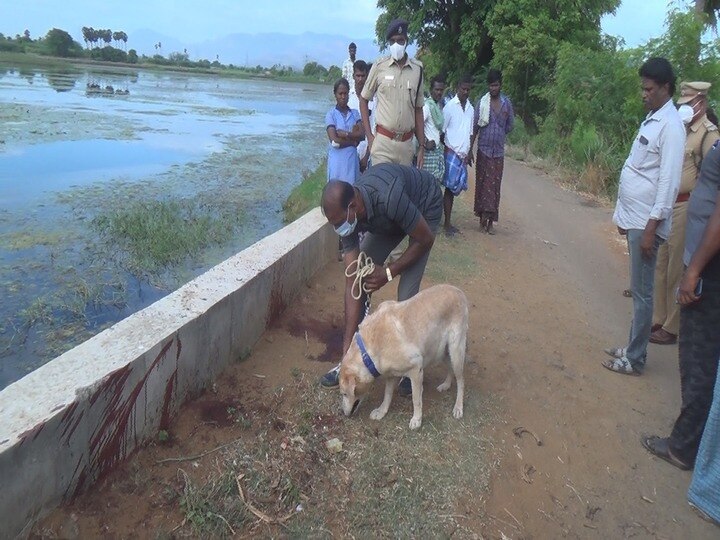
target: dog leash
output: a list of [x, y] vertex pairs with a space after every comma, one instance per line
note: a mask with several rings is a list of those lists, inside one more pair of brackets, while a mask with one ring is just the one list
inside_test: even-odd
[[374, 271], [375, 267], [374, 263], [371, 258], [361, 251], [358, 256], [358, 258], [350, 263], [345, 270], [345, 277], [355, 277], [351, 289], [351, 296], [357, 301], [361, 298], [363, 293], [367, 294], [365, 304], [365, 316], [369, 315], [371, 304], [371, 293], [364, 282], [365, 277], [369, 275]]

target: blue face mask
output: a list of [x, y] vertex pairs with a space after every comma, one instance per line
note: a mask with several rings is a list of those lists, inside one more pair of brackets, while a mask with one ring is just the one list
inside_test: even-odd
[[344, 223], [339, 226], [335, 227], [336, 233], [341, 237], [345, 237], [349, 235], [354, 231], [357, 224], [357, 216], [355, 216], [355, 220], [351, 223], [348, 221], [349, 217], [349, 212], [350, 208], [348, 207], [346, 219]]

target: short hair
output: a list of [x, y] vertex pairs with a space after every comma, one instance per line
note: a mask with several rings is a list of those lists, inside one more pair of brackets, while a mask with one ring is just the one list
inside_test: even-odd
[[323, 215], [325, 212], [325, 205], [333, 195], [333, 199], [338, 190], [340, 194], [340, 202], [342, 210], [347, 210], [348, 207], [355, 194], [353, 185], [347, 182], [340, 180], [332, 179], [327, 182], [323, 188], [321, 196], [321, 208]]
[[431, 91], [435, 84], [439, 83], [445, 85], [446, 83], [444, 78], [440, 75], [436, 75], [430, 79], [430, 90], [431, 88]]
[[652, 80], [660, 86], [668, 84], [669, 92], [670, 96], [674, 95], [676, 82], [676, 77], [670, 63], [667, 59], [660, 57], [654, 57], [647, 60], [638, 70], [639, 76], [645, 78]]
[[360, 71], [365, 73], [369, 73], [369, 68], [367, 63], [365, 61], [361, 60], [356, 60], [353, 64], [353, 73], [356, 71]]
[[490, 69], [487, 74], [487, 75], [486, 79], [488, 84], [492, 84], [498, 82], [498, 83], [502, 83], [502, 74], [500, 70], [496, 69]]
[[458, 87], [463, 84], [473, 84], [473, 79], [471, 75], [467, 74], [463, 74], [459, 79], [457, 85]]
[[350, 87], [348, 80], [344, 78], [339, 78], [335, 83], [333, 88], [333, 92], [334, 94], [338, 92], [339, 87], [343, 85], [347, 87], [349, 91]]
[[348, 47], [348, 49], [353, 48], [357, 48], [356, 44], [353, 42], [351, 42]]

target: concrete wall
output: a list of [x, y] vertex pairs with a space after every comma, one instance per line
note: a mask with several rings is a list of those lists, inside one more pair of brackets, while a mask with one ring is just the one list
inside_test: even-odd
[[261, 335], [270, 321], [284, 309], [307, 279], [336, 255], [337, 237], [318, 209], [224, 262], [163, 299], [124, 320], [45, 365], [0, 392], [0, 537], [10, 537], [28, 532], [28, 527], [42, 514], [84, 490], [126, 458], [132, 451], [166, 428], [183, 403], [201, 392], [229, 363], [247, 354]]

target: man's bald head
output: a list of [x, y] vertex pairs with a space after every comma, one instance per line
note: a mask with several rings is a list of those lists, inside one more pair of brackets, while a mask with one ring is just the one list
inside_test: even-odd
[[324, 214], [331, 223], [335, 224], [337, 216], [340, 214], [344, 217], [350, 204], [353, 199], [355, 194], [353, 186], [347, 182], [336, 180], [329, 180], [323, 188], [321, 199], [321, 208]]

